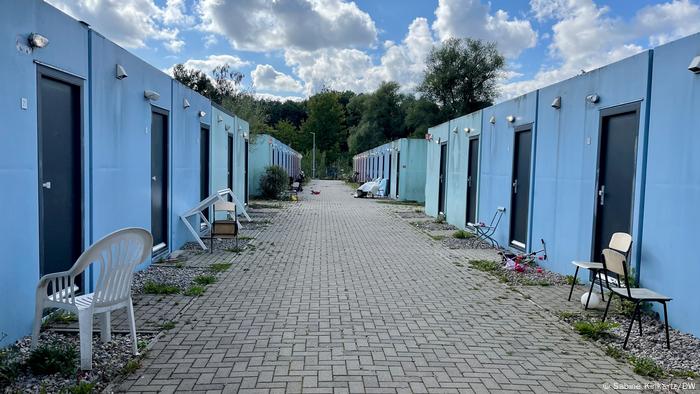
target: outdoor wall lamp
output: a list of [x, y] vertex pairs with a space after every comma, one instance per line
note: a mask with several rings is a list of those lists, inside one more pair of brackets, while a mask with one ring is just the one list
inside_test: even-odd
[[688, 70], [696, 74], [700, 73], [700, 56], [695, 56], [692, 60], [688, 68]]
[[48, 38], [37, 33], [32, 32], [28, 37], [28, 43], [30, 47], [35, 48], [43, 48], [47, 46], [49, 42]]
[[596, 94], [592, 94], [587, 96], [586, 97], [586, 101], [587, 101], [594, 104], [599, 102], [600, 101], [600, 97]]
[[561, 107], [561, 97], [559, 96], [557, 96], [553, 101], [550, 106], [556, 109], [560, 109]]
[[206, 116], [206, 112], [204, 111], [199, 111], [199, 117], [202, 118]]
[[244, 139], [248, 140], [249, 138], [249, 133], [247, 132], [245, 132], [243, 133]]
[[476, 131], [477, 130], [468, 127], [466, 128], [464, 128], [464, 132], [467, 134], [471, 133]]
[[453, 133], [456, 134], [458, 134], [458, 128], [456, 127], [453, 128]]
[[225, 130], [228, 131], [231, 129], [231, 125], [227, 124], [225, 126]]
[[496, 119], [495, 115], [492, 115], [489, 120], [489, 123], [494, 124], [496, 123]]
[[513, 115], [508, 115], [506, 118], [507, 122], [512, 123], [514, 123], [516, 119], [517, 118]]
[[219, 123], [223, 122], [223, 117], [220, 115], [218, 115], [217, 119], [217, 123]]
[[145, 90], [144, 93], [144, 97], [149, 100], [155, 101], [159, 100], [160, 96], [160, 94], [154, 91], [150, 90]]
[[439, 137], [435, 142], [436, 144], [440, 144], [441, 142], [441, 137]]
[[189, 101], [185, 98], [184, 100], [183, 98], [183, 107], [186, 109], [190, 107], [191, 106]]
[[128, 77], [128, 75], [125, 70], [125, 68], [121, 65], [117, 64], [116, 67], [116, 74], [115, 76], [117, 80], [122, 80]]

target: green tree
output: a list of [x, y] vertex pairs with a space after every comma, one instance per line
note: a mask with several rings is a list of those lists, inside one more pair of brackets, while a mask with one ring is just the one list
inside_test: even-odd
[[495, 43], [468, 38], [450, 38], [437, 47], [432, 49], [427, 59], [427, 68], [422, 82], [418, 88], [418, 92], [422, 93], [424, 97], [438, 104], [449, 117], [467, 114], [491, 105], [492, 101], [497, 97], [497, 80], [505, 64], [504, 58], [498, 51]]
[[413, 138], [424, 138], [429, 128], [441, 123], [447, 119], [436, 104], [424, 98], [407, 97], [402, 103], [402, 107], [405, 114], [404, 123], [404, 128], [409, 136]]
[[231, 69], [230, 65], [226, 64], [218, 66], [212, 71], [212, 77], [207, 76], [204, 72], [194, 69], [189, 69], [182, 64], [176, 64], [173, 69], [173, 76], [175, 79], [206, 97], [219, 104], [223, 103], [224, 99], [234, 97], [241, 94], [248, 94], [242, 88], [242, 82], [245, 75], [240, 72]]
[[334, 163], [339, 152], [340, 144], [340, 140], [343, 136], [345, 132], [344, 113], [343, 109], [338, 100], [338, 93], [329, 91], [324, 91], [309, 98], [308, 105], [308, 117], [302, 126], [302, 132], [305, 134], [315, 133], [317, 150], [326, 153], [326, 163]]

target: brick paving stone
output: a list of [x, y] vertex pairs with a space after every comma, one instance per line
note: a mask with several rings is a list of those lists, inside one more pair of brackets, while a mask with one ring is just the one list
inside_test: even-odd
[[447, 249], [395, 213], [415, 209], [350, 197], [351, 190], [340, 181], [316, 181], [305, 189], [321, 190], [321, 195], [302, 194], [300, 203], [287, 204], [265, 217], [265, 226], [252, 226], [256, 236], [249, 243], [256, 246], [238, 254], [224, 251], [200, 254], [187, 262], [203, 266], [218, 262], [232, 262], [232, 268], [221, 275], [218, 282], [207, 287], [206, 293], [185, 306], [178, 316], [176, 328], [167, 333], [145, 358], [142, 368], [120, 384], [119, 391], [145, 391], [184, 392], [214, 390], [226, 392], [431, 392], [602, 392], [604, 383], [644, 382], [625, 365], [614, 361], [594, 346], [581, 340], [573, 331], [549, 313], [486, 274], [467, 267], [466, 260], [496, 258], [492, 250]]

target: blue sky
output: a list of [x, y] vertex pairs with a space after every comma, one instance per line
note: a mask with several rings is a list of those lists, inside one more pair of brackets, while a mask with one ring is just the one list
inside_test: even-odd
[[500, 81], [501, 100], [512, 97], [634, 54], [645, 49], [700, 31], [700, 0], [482, 0], [360, 0], [353, 2], [342, 0], [46, 0], [73, 16], [90, 23], [94, 28], [155, 66], [166, 71], [178, 62], [208, 71], [217, 65], [228, 63], [245, 74], [245, 84], [260, 96], [278, 99], [307, 97], [325, 86], [339, 90], [370, 91], [386, 80], [398, 81], [406, 92], [412, 92], [423, 74], [425, 57], [431, 48], [447, 38], [468, 36], [496, 42], [509, 64]]

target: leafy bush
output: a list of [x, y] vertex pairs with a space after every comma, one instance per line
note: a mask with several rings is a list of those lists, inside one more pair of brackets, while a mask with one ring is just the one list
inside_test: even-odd
[[566, 275], [565, 277], [566, 283], [567, 285], [571, 285], [575, 281], [576, 284], [579, 284], [580, 282], [578, 278], [574, 278], [574, 276], [572, 275]]
[[158, 283], [153, 281], [149, 281], [144, 284], [144, 292], [147, 294], [156, 294], [163, 295], [176, 294], [180, 292], [180, 288], [176, 286], [162, 283]]
[[459, 229], [461, 230], [458, 230], [453, 233], [453, 237], [457, 239], [467, 239], [473, 237], [473, 234], [470, 232], [463, 230]]
[[81, 381], [81, 382], [75, 385], [69, 387], [61, 391], [61, 393], [76, 394], [88, 394], [96, 392], [94, 389], [96, 384], [85, 381]]
[[19, 360], [19, 354], [17, 350], [13, 348], [10, 349], [0, 350], [0, 387], [11, 384], [18, 376], [21, 370], [21, 364]]
[[265, 172], [260, 180], [260, 185], [262, 196], [266, 198], [275, 199], [279, 198], [281, 192], [286, 189], [288, 182], [288, 177], [286, 172], [282, 167], [274, 165], [266, 167]]
[[48, 375], [58, 373], [67, 376], [74, 374], [77, 369], [78, 352], [71, 346], [67, 344], [44, 344], [39, 346], [31, 352], [27, 360], [27, 364], [32, 372], [36, 375]]
[[579, 334], [592, 340], [596, 340], [611, 334], [607, 331], [620, 325], [616, 323], [604, 322], [594, 322], [581, 320], [574, 323], [574, 328]]

